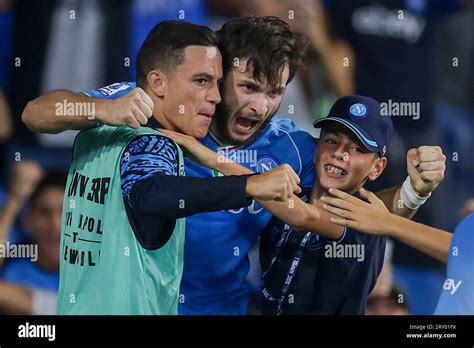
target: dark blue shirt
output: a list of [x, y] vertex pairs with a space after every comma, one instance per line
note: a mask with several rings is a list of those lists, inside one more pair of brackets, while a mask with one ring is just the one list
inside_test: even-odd
[[[324, 238], [317, 234], [312, 234], [304, 248], [302, 256], [282, 306], [282, 314], [295, 315], [357, 315], [364, 314], [367, 297], [374, 287], [383, 264], [386, 240], [382, 237], [365, 234], [355, 230], [347, 228], [339, 240], [331, 240]], [[290, 228], [290, 232], [284, 243], [280, 256], [273, 268], [264, 278], [263, 285], [275, 298], [280, 297], [285, 282], [288, 278], [288, 271], [294, 262], [296, 252], [306, 232], [295, 231]], [[277, 244], [282, 235], [285, 223], [274, 217], [269, 223], [261, 237], [260, 246], [260, 259], [263, 273], [268, 270], [271, 261], [277, 249]], [[277, 304], [263, 298], [263, 314], [277, 314]], [[302, 191], [301, 197], [304, 201], [308, 201], [311, 190]]]

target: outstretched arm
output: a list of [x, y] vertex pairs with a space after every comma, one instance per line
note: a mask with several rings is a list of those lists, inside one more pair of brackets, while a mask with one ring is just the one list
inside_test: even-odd
[[114, 126], [128, 125], [133, 128], [136, 128], [147, 123], [149, 117], [151, 117], [153, 108], [153, 100], [140, 88], [135, 88], [131, 92], [116, 99], [109, 99], [93, 98], [81, 93], [76, 93], [64, 90], [52, 91], [29, 102], [22, 113], [22, 120], [32, 132], [47, 133], [59, 133], [63, 131], [72, 129], [79, 130], [86, 129], [94, 126], [99, 122]]
[[364, 201], [339, 190], [331, 189], [330, 192], [335, 198], [324, 197], [320, 198], [325, 202], [324, 209], [338, 216], [337, 218], [332, 218], [331, 221], [342, 226], [350, 227], [370, 234], [387, 236], [398, 240], [442, 262], [446, 263], [448, 258], [448, 254], [452, 236], [451, 233], [421, 224], [393, 214], [388, 212], [384, 204], [376, 195], [369, 191], [362, 189], [360, 191], [361, 195], [369, 201]]
[[[327, 212], [322, 208], [322, 204], [315, 202], [316, 206], [311, 204], [307, 204], [295, 195], [281, 202], [266, 200], [255, 198], [260, 204], [281, 220], [290, 225], [296, 230], [308, 231], [316, 233], [331, 239], [339, 239], [343, 234], [344, 228], [331, 222], [330, 219], [333, 215]], [[195, 161], [209, 168], [215, 169], [226, 175], [238, 175], [253, 174], [253, 171], [230, 160], [214, 152], [203, 145], [194, 138], [183, 134], [165, 130], [160, 131], [164, 133], [184, 148], [185, 148], [187, 155]]]

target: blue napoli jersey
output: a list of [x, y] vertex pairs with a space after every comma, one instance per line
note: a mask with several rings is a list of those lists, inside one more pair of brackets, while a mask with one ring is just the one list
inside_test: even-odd
[[[247, 254], [273, 215], [254, 201], [249, 207], [233, 210], [197, 214], [186, 218], [186, 235], [183, 276], [181, 281], [179, 314], [189, 315], [224, 314], [244, 315], [248, 313], [249, 286], [246, 279], [250, 266]], [[251, 169], [260, 173], [286, 163], [290, 165], [301, 178], [300, 187], [311, 188], [315, 179], [315, 169], [312, 161], [317, 142], [309, 133], [298, 128], [292, 120], [275, 116], [252, 143], [242, 146], [227, 146], [219, 142], [210, 132], [201, 141], [206, 147]], [[85, 92], [88, 96], [114, 99], [124, 95], [136, 87], [135, 83], [126, 82], [115, 84], [95, 90]], [[186, 176], [212, 177], [220, 175], [212, 170], [185, 159]]]
[[[248, 207], [235, 210], [197, 214], [187, 218], [184, 271], [181, 286], [181, 293], [186, 301], [179, 306], [180, 314], [247, 314], [249, 290], [245, 279], [250, 267], [247, 254], [272, 216], [255, 201]], [[202, 140], [203, 144], [214, 151], [237, 161], [241, 164], [257, 172], [263, 172], [285, 163], [289, 163], [301, 179], [300, 187], [312, 187], [315, 176], [315, 172], [312, 160], [316, 145], [315, 140], [310, 134], [299, 129], [291, 120], [274, 117], [270, 123], [263, 129], [257, 139], [250, 144], [239, 147], [225, 147], [210, 133]], [[211, 170], [188, 161], [186, 165], [186, 174], [192, 176], [209, 177], [217, 174]]]
[[447, 278], [443, 286], [442, 292], [435, 312], [436, 315], [474, 315], [474, 218], [474, 213], [470, 213], [457, 227], [452, 238], [448, 259], [447, 270]]

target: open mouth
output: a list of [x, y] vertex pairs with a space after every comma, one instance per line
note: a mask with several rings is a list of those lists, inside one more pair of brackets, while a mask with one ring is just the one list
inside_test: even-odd
[[341, 168], [330, 165], [325, 165], [324, 167], [325, 171], [328, 176], [336, 178], [345, 176], [346, 174], [347, 176], [347, 172]]
[[235, 120], [234, 126], [234, 130], [238, 133], [243, 135], [247, 135], [256, 127], [260, 120], [256, 119], [249, 118], [243, 117], [237, 117]]

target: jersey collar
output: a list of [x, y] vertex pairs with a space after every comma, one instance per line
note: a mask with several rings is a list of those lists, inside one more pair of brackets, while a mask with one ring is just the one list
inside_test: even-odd
[[153, 115], [148, 121], [146, 125], [146, 127], [148, 127], [154, 129], [160, 128], [164, 129], [165, 128]]
[[227, 149], [231, 150], [231, 149], [239, 147], [238, 145], [226, 144], [220, 141], [216, 135], [209, 129], [208, 132], [209, 136], [217, 145], [218, 149]]

